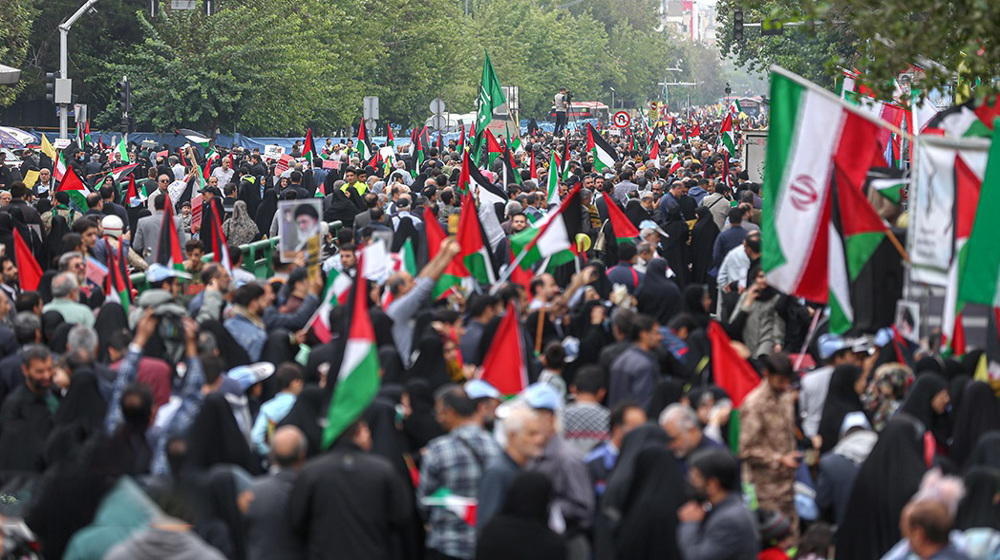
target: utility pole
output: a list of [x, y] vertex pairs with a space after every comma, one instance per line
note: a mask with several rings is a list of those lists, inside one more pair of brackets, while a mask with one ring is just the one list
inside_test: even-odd
[[[69, 31], [73, 24], [88, 10], [92, 10], [93, 5], [99, 0], [87, 0], [87, 2], [65, 21], [59, 25], [60, 37], [60, 78], [64, 80], [69, 80], [68, 71], [68, 37]], [[55, 100], [59, 105], [59, 131], [60, 139], [67, 139], [68, 135], [68, 106], [72, 101], [72, 86], [69, 81], [69, 90], [64, 97], [57, 94]]]

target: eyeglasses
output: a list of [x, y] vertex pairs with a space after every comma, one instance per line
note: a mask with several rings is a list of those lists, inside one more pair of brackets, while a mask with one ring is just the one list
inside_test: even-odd
[[161, 183], [169, 183], [169, 180], [167, 179], [162, 179], [157, 182]]

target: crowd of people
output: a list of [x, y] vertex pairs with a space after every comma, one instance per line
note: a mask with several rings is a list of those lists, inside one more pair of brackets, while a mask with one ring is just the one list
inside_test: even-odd
[[[36, 154], [5, 174], [0, 212], [0, 509], [6, 519], [23, 518], [44, 558], [128, 558], [574, 559], [997, 558], [1000, 553], [1000, 411], [994, 386], [970, 379], [979, 354], [945, 360], [887, 332], [831, 334], [823, 307], [777, 292], [762, 271], [761, 190], [718, 139], [721, 118], [700, 114], [697, 137], [673, 122], [650, 129], [642, 124], [606, 139], [618, 154], [613, 167], [594, 160], [583, 128], [555, 136], [535, 130], [478, 164], [503, 203], [485, 202], [484, 184], [471, 189], [504, 232], [485, 246], [497, 283], [468, 282], [439, 294], [435, 287], [463, 249], [453, 237], [429, 250], [431, 231], [454, 234], [462, 209], [462, 164], [470, 144], [433, 138], [401, 146], [372, 166], [354, 142], [313, 147], [306, 161], [298, 144], [286, 171], [256, 150], [173, 151], [130, 146], [130, 175], [104, 180], [126, 165], [118, 152], [74, 144], [62, 152], [74, 174], [93, 190], [81, 208]], [[392, 254], [413, 247], [416, 274], [401, 266], [371, 284], [367, 299], [378, 354], [379, 388], [374, 400], [329, 447], [322, 442], [353, 322], [348, 305], [326, 305], [329, 276], [359, 277], [363, 249], [388, 237]], [[239, 245], [278, 235], [277, 201], [322, 198], [322, 274], [318, 279], [301, 259], [283, 263], [276, 251], [264, 279], [244, 268]], [[543, 260], [521, 274], [510, 274], [515, 235], [537, 225], [577, 188], [583, 236], [570, 261]], [[524, 354], [504, 357], [524, 364], [528, 380], [519, 394], [503, 394], [480, 376], [503, 319], [516, 313]], [[146, 275], [141, 293], [110, 294], [97, 269], [109, 263]], [[218, 211], [231, 262], [203, 258], [215, 245], [197, 219]], [[752, 367], [755, 386], [736, 392], [724, 354]], [[29, 252], [44, 272], [35, 291], [22, 288], [23, 273]], [[183, 268], [161, 264], [173, 228], [184, 254]], [[628, 241], [611, 228], [612, 214], [622, 214], [640, 235]], [[557, 197], [548, 192], [546, 163], [560, 157]], [[309, 327], [328, 309], [329, 338]], [[30, 189], [18, 175], [39, 171]]]

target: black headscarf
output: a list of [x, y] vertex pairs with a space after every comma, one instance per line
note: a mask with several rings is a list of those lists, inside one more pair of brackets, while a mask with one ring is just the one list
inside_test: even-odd
[[406, 375], [405, 369], [398, 352], [395, 346], [389, 345], [379, 346], [378, 353], [379, 363], [385, 373], [382, 379], [382, 386], [404, 383]]
[[626, 502], [624, 517], [616, 536], [617, 558], [681, 558], [676, 536], [678, 523], [677, 510], [685, 500], [685, 484], [684, 475], [677, 461], [666, 447], [650, 447], [641, 451], [636, 459], [635, 474]]
[[956, 466], [962, 467], [969, 457], [975, 444], [983, 433], [1000, 430], [1000, 409], [997, 399], [989, 385], [980, 381], [972, 381], [966, 387], [962, 401], [958, 408], [953, 429], [953, 439], [949, 451], [949, 458], [953, 460]]
[[653, 393], [646, 410], [648, 418], [657, 418], [667, 406], [679, 402], [684, 393], [684, 383], [678, 379], [672, 378], [667, 378], [659, 381], [654, 389]]
[[966, 468], [970, 468], [974, 466], [986, 466], [1000, 470], [1000, 431], [992, 431], [981, 434], [971, 454], [966, 462]]
[[433, 390], [425, 379], [412, 377], [406, 382], [406, 391], [410, 397], [411, 414], [403, 421], [404, 431], [409, 443], [409, 449], [414, 452], [418, 451], [434, 438], [444, 434], [444, 430], [436, 420], [435, 416]]
[[[644, 208], [639, 199], [630, 199], [625, 207], [624, 213], [633, 224], [638, 228], [643, 221], [652, 219], [649, 211]], [[610, 201], [607, 203], [615, 203]]]
[[119, 304], [112, 302], [113, 303], [103, 305], [97, 315], [94, 327], [98, 336], [98, 354], [97, 358], [99, 362], [107, 363], [108, 359], [108, 354], [107, 350], [110, 340], [112, 334], [126, 327], [128, 323], [127, 316], [123, 307]]
[[547, 525], [549, 505], [554, 495], [553, 485], [546, 475], [536, 472], [524, 472], [515, 479], [508, 492], [500, 512], [486, 524], [478, 540], [476, 548], [476, 558], [480, 560], [506, 560], [514, 558], [521, 560], [549, 560], [566, 558], [566, 547], [562, 540]]
[[936, 373], [921, 373], [917, 378], [907, 398], [901, 407], [900, 412], [907, 413], [922, 423], [926, 429], [932, 432], [937, 443], [938, 449], [945, 449], [947, 445], [949, 436], [949, 428], [946, 413], [938, 414], [932, 407], [931, 402], [937, 394], [948, 389], [948, 384], [942, 376]]
[[55, 257], [62, 254], [62, 249], [63, 239], [66, 234], [71, 232], [68, 224], [66, 218], [58, 214], [53, 214], [51, 221], [51, 228], [45, 242], [46, 247], [50, 260]]
[[705, 207], [700, 207], [696, 210], [697, 220], [691, 231], [691, 243], [690, 247], [692, 264], [691, 277], [691, 282], [708, 283], [708, 272], [712, 266], [713, 258], [713, 250], [715, 241], [720, 232], [710, 210]]
[[13, 234], [14, 226], [13, 220], [9, 212], [0, 212], [0, 245], [4, 245], [4, 254], [11, 256], [15, 255]]
[[200, 325], [200, 330], [204, 332], [209, 332], [213, 334], [221, 357], [227, 369], [231, 369], [238, 366], [251, 364], [250, 359], [245, 348], [238, 344], [231, 334], [219, 320], [213, 319], [204, 320]]
[[248, 443], [237, 423], [233, 411], [224, 394], [216, 392], [206, 396], [201, 409], [195, 418], [188, 435], [188, 458], [190, 466], [199, 470], [206, 470], [217, 464], [233, 464], [241, 467], [249, 473], [254, 475], [259, 474], [261, 470], [259, 462], [251, 451]]
[[347, 225], [353, 224], [357, 211], [355, 205], [347, 195], [340, 189], [333, 186], [333, 181], [328, 180], [333, 176], [328, 174], [327, 179], [324, 184], [326, 191], [326, 205], [324, 209], [324, 219], [328, 221], [333, 221], [338, 220]]
[[324, 397], [324, 389], [318, 385], [311, 384], [305, 386], [286, 416], [278, 423], [279, 427], [288, 425], [297, 427], [303, 432], [307, 441], [307, 456], [312, 457], [321, 453], [322, 435], [322, 429], [319, 424], [322, 413], [322, 408]]
[[903, 508], [917, 490], [927, 469], [924, 457], [923, 430], [917, 421], [906, 414], [899, 414], [886, 424], [870, 454], [860, 468], [850, 495], [843, 524], [837, 532], [837, 558], [880, 558], [900, 540], [899, 518]]
[[822, 439], [821, 453], [825, 453], [834, 447], [839, 439], [841, 426], [844, 418], [848, 413], [864, 411], [864, 407], [854, 386], [863, 372], [859, 366], [843, 364], [835, 368], [830, 379], [827, 396], [823, 406], [818, 432]]
[[640, 282], [635, 295], [638, 303], [637, 308], [640, 312], [654, 317], [664, 327], [676, 314], [680, 308], [682, 296], [677, 284], [666, 276], [667, 261], [661, 258], [655, 258], [648, 263], [646, 273]]
[[664, 230], [668, 237], [664, 244], [666, 248], [661, 249], [661, 256], [667, 260], [671, 269], [675, 274], [674, 280], [680, 288], [687, 285], [689, 273], [688, 266], [690, 259], [688, 242], [690, 231], [687, 222], [683, 220], [678, 207], [670, 210]]
[[711, 318], [710, 314], [704, 309], [703, 301], [705, 293], [709, 290], [705, 284], [690, 284], [683, 290], [683, 311], [691, 315], [702, 329], [707, 328]]
[[255, 214], [255, 222], [260, 232], [264, 235], [269, 235], [271, 225], [274, 215], [277, 210], [278, 194], [276, 189], [265, 190], [263, 198], [260, 203]]
[[600, 261], [592, 261], [586, 266], [594, 268], [594, 275], [595, 279], [589, 286], [594, 288], [602, 300], [607, 300], [610, 296], [613, 287], [607, 276], [607, 267]]
[[78, 458], [78, 453], [89, 438], [100, 431], [109, 406], [100, 392], [97, 376], [91, 368], [79, 368], [73, 373], [71, 384], [53, 417], [53, 426], [46, 443], [45, 462], [50, 465], [74, 461]]
[[1000, 471], [994, 468], [977, 466], [970, 469], [964, 475], [965, 494], [959, 504], [955, 520], [954, 527], [959, 530], [965, 530], [975, 528], [988, 528], [1000, 531], [1000, 507], [997, 503], [997, 496], [1000, 491]]
[[444, 355], [444, 346], [440, 335], [431, 328], [420, 338], [417, 347], [419, 353], [409, 372], [410, 377], [421, 378], [428, 382], [432, 392], [443, 385], [451, 381], [447, 371]]

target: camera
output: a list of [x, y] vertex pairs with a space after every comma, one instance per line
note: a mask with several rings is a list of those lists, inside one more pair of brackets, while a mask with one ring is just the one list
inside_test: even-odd
[[565, 96], [567, 103], [571, 102], [573, 98], [574, 93], [570, 90], [567, 90]]

